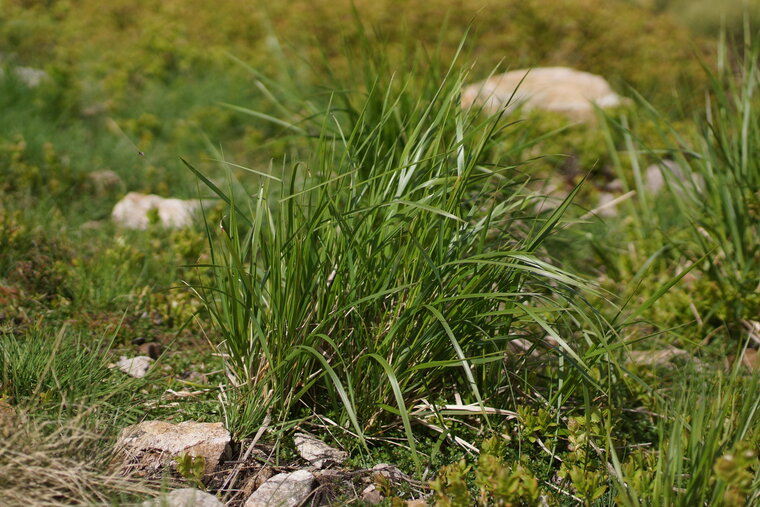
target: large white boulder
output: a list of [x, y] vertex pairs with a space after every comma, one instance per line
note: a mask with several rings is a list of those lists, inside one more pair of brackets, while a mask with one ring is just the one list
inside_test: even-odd
[[177, 228], [187, 227], [193, 222], [195, 214], [201, 205], [201, 201], [195, 200], [184, 200], [172, 198], [163, 198], [157, 195], [134, 192], [130, 192], [113, 207], [112, 218], [117, 224], [127, 228], [145, 230], [156, 217], [158, 222], [166, 227]]
[[190, 421], [174, 424], [163, 421], [146, 421], [141, 423], [123, 428], [116, 445], [118, 455], [122, 461], [120, 468], [124, 471], [144, 476], [152, 476], [174, 465], [175, 458], [183, 456], [200, 457], [204, 459], [204, 474], [213, 473], [230, 442], [231, 436], [221, 423], [199, 423]]
[[505, 109], [509, 112], [519, 107], [529, 110], [537, 109], [562, 113], [576, 120], [591, 120], [594, 116], [594, 105], [603, 108], [620, 106], [628, 100], [616, 94], [605, 79], [597, 75], [564, 67], [542, 67], [529, 69], [521, 69], [493, 76], [483, 81], [466, 86], [462, 89], [461, 103], [464, 108], [481, 107], [487, 114], [495, 114]]

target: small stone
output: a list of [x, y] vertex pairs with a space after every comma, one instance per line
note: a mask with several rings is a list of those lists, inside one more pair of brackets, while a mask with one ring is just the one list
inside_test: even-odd
[[91, 221], [87, 221], [80, 225], [80, 229], [86, 231], [93, 230], [97, 230], [102, 228], [104, 224], [105, 223], [101, 220], [89, 220]]
[[297, 450], [303, 459], [307, 460], [314, 466], [318, 468], [323, 468], [329, 464], [340, 464], [346, 459], [348, 455], [345, 451], [341, 451], [330, 446], [318, 439], [310, 435], [302, 433], [298, 433], [294, 435], [294, 442]]
[[688, 189], [691, 188], [697, 191], [701, 191], [705, 187], [703, 177], [698, 173], [692, 171], [690, 167], [682, 168], [676, 161], [666, 159], [659, 162], [659, 164], [653, 164], [646, 168], [644, 172], [644, 185], [647, 191], [652, 194], [658, 194], [666, 187], [666, 174], [673, 184], [672, 188], [676, 193], [683, 194], [684, 188]]
[[760, 367], [760, 358], [757, 350], [747, 348], [742, 358], [742, 363], [751, 371], [757, 371]]
[[408, 476], [395, 466], [383, 463], [379, 463], [372, 468], [373, 472], [378, 473], [384, 477], [392, 482], [397, 482], [410, 480]]
[[374, 485], [371, 485], [363, 490], [361, 499], [365, 502], [374, 505], [378, 504], [382, 502], [384, 498]]
[[616, 178], [611, 181], [605, 185], [604, 189], [608, 192], [615, 193], [622, 193], [624, 189], [623, 183], [620, 179]]
[[188, 421], [178, 424], [174, 424], [162, 421], [146, 421], [123, 429], [116, 444], [117, 456], [122, 458], [123, 463], [119, 466], [122, 470], [144, 476], [152, 476], [168, 467], [175, 465], [175, 458], [181, 456], [204, 457], [205, 474], [213, 473], [230, 442], [230, 434], [221, 423], [200, 423]]
[[685, 363], [692, 362], [697, 368], [701, 368], [702, 365], [700, 361], [687, 351], [674, 347], [670, 347], [665, 349], [644, 351], [631, 351], [629, 354], [629, 362], [641, 366], [645, 366], [655, 368], [663, 368], [670, 369], [674, 368], [677, 362]]
[[247, 498], [256, 490], [260, 488], [265, 482], [271, 478], [274, 474], [270, 467], [263, 467], [255, 474], [246, 480], [246, 481], [241, 489], [242, 498]]
[[118, 174], [111, 170], [103, 170], [99, 171], [89, 172], [88, 177], [91, 181], [97, 194], [101, 195], [111, 190], [118, 188], [123, 184], [122, 180]]
[[411, 500], [406, 501], [406, 507], [425, 507], [429, 504], [426, 500], [422, 499], [415, 499]]
[[[29, 88], [35, 88], [50, 78], [44, 70], [20, 66], [13, 69], [13, 76]], [[4, 70], [0, 67], [0, 78], [4, 78]]]
[[[741, 364], [745, 367], [752, 372], [760, 370], [760, 355], [758, 355], [758, 351], [754, 349], [747, 348], [741, 356]], [[727, 357], [728, 361], [728, 365], [732, 367], [736, 364], [737, 358], [734, 354]]]
[[147, 373], [154, 360], [147, 356], [137, 356], [132, 358], [128, 358], [124, 356], [121, 356], [120, 360], [112, 366], [126, 374], [136, 378], [143, 378]]
[[143, 502], [141, 507], [224, 507], [224, 504], [217, 499], [214, 495], [192, 488], [183, 488], [172, 491], [168, 494]]
[[[645, 181], [645, 186], [648, 192], [652, 194], [656, 194], [660, 192], [665, 185], [665, 182], [660, 165], [654, 164], [646, 168], [644, 177]], [[662, 161], [668, 168], [669, 166], [668, 161]]]
[[314, 481], [314, 477], [308, 470], [300, 470], [290, 473], [283, 473], [275, 475], [268, 480], [247, 499], [244, 505], [246, 507], [294, 507], [299, 505], [305, 501], [311, 493]]
[[616, 205], [611, 203], [616, 199], [615, 195], [609, 192], [600, 192], [597, 205], [596, 212], [597, 216], [608, 218], [614, 217], [618, 215], [618, 211]]
[[91, 117], [101, 115], [109, 112], [113, 107], [113, 101], [109, 100], [104, 101], [106, 102], [101, 102], [92, 104], [88, 106], [83, 107], [79, 113], [84, 117]]

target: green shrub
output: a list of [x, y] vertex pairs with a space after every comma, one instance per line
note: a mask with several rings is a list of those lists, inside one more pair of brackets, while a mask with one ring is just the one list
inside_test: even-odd
[[694, 53], [704, 50], [695, 48], [687, 31], [667, 16], [656, 15], [629, 2], [614, 0], [484, 0], [476, 2], [461, 0], [408, 1], [390, 0], [331, 1], [326, 3], [300, 0], [279, 3], [273, 10], [272, 18], [276, 32], [285, 42], [295, 41], [297, 48], [308, 42], [311, 54], [328, 56], [332, 72], [352, 71], [344, 55], [345, 48], [355, 47], [363, 35], [355, 23], [345, 23], [351, 18], [354, 6], [370, 37], [389, 43], [396, 70], [404, 69], [409, 49], [421, 42], [447, 60], [456, 52], [464, 35], [470, 30], [465, 52], [476, 64], [470, 79], [483, 79], [498, 65], [510, 69], [538, 66], [565, 65], [602, 75], [618, 85], [630, 84], [659, 105], [672, 105], [674, 94], [688, 95], [693, 89], [699, 98], [699, 85], [705, 82]]
[[328, 56], [332, 72], [351, 72], [343, 50], [356, 44], [362, 36], [352, 19], [354, 6], [369, 35], [395, 46], [392, 57], [402, 69], [408, 49], [421, 41], [449, 61], [467, 31], [472, 28], [467, 49], [477, 63], [472, 78], [483, 78], [500, 63], [509, 68], [552, 65], [565, 65], [600, 74], [620, 85], [628, 82], [659, 104], [670, 105], [674, 93], [683, 93], [683, 83], [704, 83], [687, 31], [669, 18], [622, 0], [480, 0], [476, 2], [462, 0], [406, 1], [395, 0], [323, 1], [288, 0], [271, 5], [260, 1], [247, 3], [225, 0], [211, 4], [200, 0], [132, 2], [56, 1], [46, 5], [18, 0], [3, 0], [4, 17], [0, 22], [0, 52], [12, 54], [22, 64], [45, 66], [56, 62], [58, 72], [68, 73], [80, 83], [85, 103], [92, 94], [120, 103], [129, 98], [129, 91], [155, 80], [168, 82], [180, 75], [215, 71], [224, 53], [228, 51], [266, 71], [283, 70], [277, 60], [280, 46], [293, 48], [296, 53]]
[[0, 137], [0, 166], [3, 170], [0, 176], [0, 193], [17, 193], [35, 195], [59, 196], [64, 193], [81, 191], [85, 186], [84, 176], [73, 170], [65, 157], [58, 153], [52, 144], [46, 142], [42, 147], [42, 153], [37, 153], [28, 147], [26, 141], [19, 136], [12, 140], [5, 140]]
[[649, 0], [656, 12], [666, 11], [697, 33], [718, 36], [724, 29], [729, 35], [741, 37], [744, 26], [744, 21], [748, 20], [755, 25], [760, 18], [760, 3], [756, 0], [722, 0], [718, 2], [710, 0]]

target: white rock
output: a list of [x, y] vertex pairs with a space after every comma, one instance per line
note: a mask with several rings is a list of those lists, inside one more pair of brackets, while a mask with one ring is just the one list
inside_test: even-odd
[[623, 182], [619, 178], [615, 178], [615, 179], [611, 181], [604, 186], [604, 189], [609, 192], [616, 193], [622, 193], [624, 189]]
[[675, 161], [669, 160], [663, 160], [658, 164], [653, 164], [646, 168], [644, 176], [644, 184], [648, 192], [652, 194], [656, 194], [662, 191], [666, 183], [666, 176], [670, 179], [674, 191], [680, 194], [686, 189], [692, 189], [700, 192], [704, 187], [704, 179], [699, 173], [691, 172], [691, 169], [684, 170]]
[[314, 476], [307, 470], [300, 470], [295, 472], [278, 474], [270, 478], [255, 491], [245, 502], [244, 507], [294, 507], [299, 505], [307, 499], [312, 490], [314, 480]]
[[140, 475], [151, 475], [174, 464], [174, 458], [185, 455], [204, 458], [206, 474], [212, 473], [218, 464], [230, 441], [230, 434], [221, 423], [200, 423], [187, 421], [179, 424], [174, 424], [162, 421], [146, 421], [123, 429], [116, 444], [117, 454], [123, 458], [122, 470], [136, 473]]
[[653, 164], [646, 168], [644, 176], [646, 190], [653, 194], [659, 193], [665, 185], [665, 180], [663, 174], [663, 170], [670, 171], [677, 168], [675, 162], [668, 160], [662, 160], [662, 167], [657, 164]]
[[303, 459], [307, 460], [314, 466], [318, 468], [323, 468], [330, 463], [340, 464], [348, 457], [347, 453], [329, 446], [320, 440], [310, 435], [302, 433], [298, 433], [294, 435], [294, 442], [297, 450]]
[[112, 219], [118, 224], [131, 229], [146, 229], [150, 224], [150, 213], [155, 210], [159, 221], [164, 227], [182, 228], [190, 225], [193, 221], [196, 211], [200, 208], [201, 202], [196, 200], [166, 199], [156, 195], [130, 192], [114, 206], [112, 213]]
[[114, 367], [126, 374], [136, 378], [143, 378], [147, 373], [153, 363], [153, 359], [147, 356], [137, 356], [132, 358], [128, 358], [124, 356], [121, 356], [119, 361], [113, 364]]
[[590, 120], [594, 118], [594, 105], [603, 108], [618, 106], [628, 101], [616, 94], [605, 79], [593, 74], [564, 67], [541, 67], [530, 69], [521, 69], [494, 76], [484, 81], [463, 87], [461, 100], [463, 108], [482, 107], [487, 114], [495, 114], [506, 108], [507, 112], [521, 106], [527, 110], [536, 109], [559, 112], [577, 120]]
[[183, 488], [172, 491], [168, 494], [143, 502], [141, 507], [224, 507], [224, 504], [217, 499], [214, 495], [192, 488]]
[[665, 185], [665, 181], [661, 169], [656, 163], [646, 168], [644, 177], [645, 179], [645, 186], [648, 192], [652, 194], [656, 194], [660, 192]]
[[[29, 67], [23, 67], [22, 66], [13, 68], [13, 75], [26, 86], [30, 88], [34, 88], [40, 85], [44, 81], [48, 79], [48, 74], [42, 70]], [[0, 78], [2, 78], [4, 74], [4, 70], [0, 68]]]

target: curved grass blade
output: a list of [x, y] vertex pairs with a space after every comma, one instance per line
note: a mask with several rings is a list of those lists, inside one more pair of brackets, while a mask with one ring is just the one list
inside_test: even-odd
[[338, 392], [345, 409], [354, 428], [358, 435], [363, 446], [368, 450], [363, 432], [358, 422], [356, 413], [347, 393], [336, 372], [327, 361], [322, 354], [312, 347], [307, 345], [299, 345], [295, 348], [303, 350], [313, 355], [322, 365], [332, 381], [334, 386]]
[[404, 401], [402, 392], [394, 371], [388, 362], [381, 356], [375, 353], [371, 353], [364, 357], [373, 359], [379, 363], [384, 370], [389, 380], [396, 400], [406, 435], [411, 451], [416, 470], [418, 475], [422, 476], [422, 467], [417, 453], [415, 439], [412, 431], [410, 417]]

